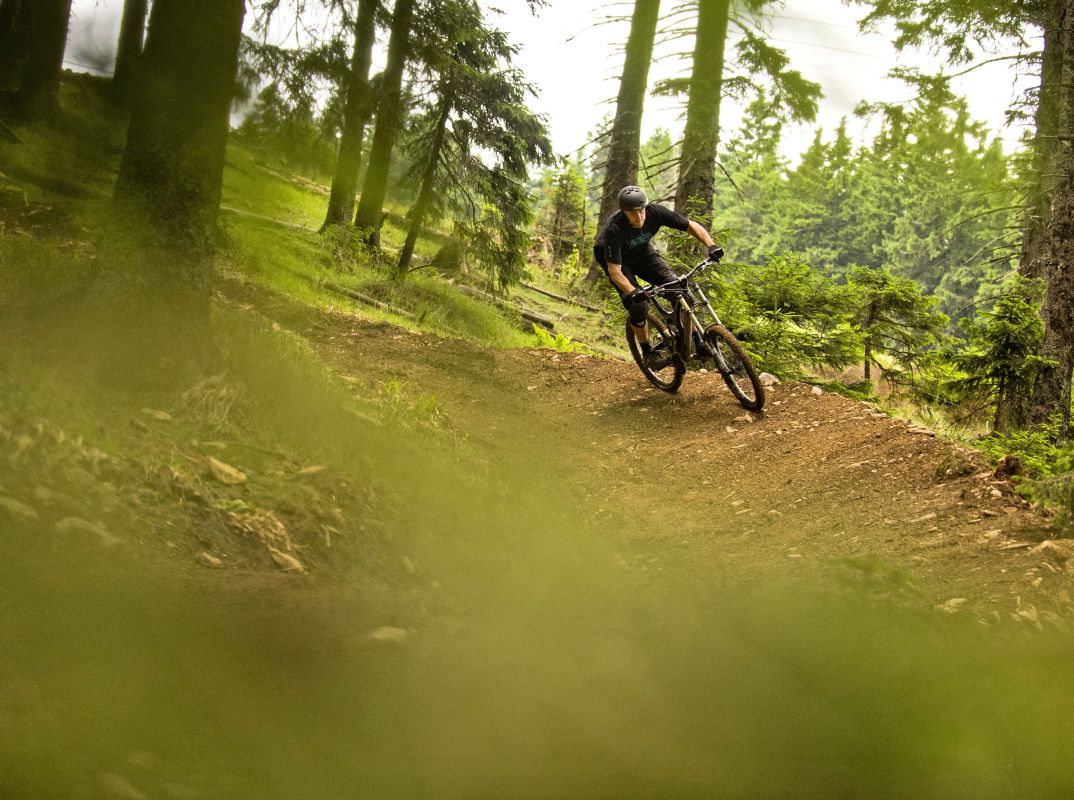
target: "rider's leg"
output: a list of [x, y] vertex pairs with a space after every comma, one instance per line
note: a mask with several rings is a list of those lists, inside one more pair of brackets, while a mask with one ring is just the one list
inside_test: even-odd
[[[643, 354], [647, 354], [651, 348], [649, 340], [647, 323], [648, 309], [648, 304], [646, 300], [636, 301], [628, 301], [628, 296], [620, 291], [620, 300], [628, 312], [629, 321], [636, 340], [639, 344]], [[629, 266], [623, 265], [621, 268], [624, 275], [636, 289], [639, 285], [633, 271]], [[595, 247], [595, 257], [607, 274], [607, 264], [602, 260], [602, 252]]]
[[640, 346], [643, 353], [649, 353], [650, 346], [647, 323], [648, 311], [648, 301], [644, 299], [638, 300], [630, 300], [627, 295], [620, 294], [621, 300], [628, 312], [629, 323], [636, 339]]
[[[677, 280], [679, 276], [674, 273], [660, 254], [653, 249], [634, 266], [633, 271], [635, 275], [652, 284], [665, 284]], [[632, 281], [637, 280], [632, 277]]]
[[635, 338], [642, 347], [643, 352], [647, 350], [649, 345], [648, 330], [647, 325], [644, 321], [640, 327], [631, 322], [631, 327], [634, 333]]
[[[679, 276], [674, 273], [660, 254], [654, 250], [634, 268], [638, 276], [653, 284], [665, 284], [677, 280]], [[708, 352], [708, 348], [703, 342], [699, 332], [695, 330], [693, 334], [694, 351], [699, 354], [704, 354]]]

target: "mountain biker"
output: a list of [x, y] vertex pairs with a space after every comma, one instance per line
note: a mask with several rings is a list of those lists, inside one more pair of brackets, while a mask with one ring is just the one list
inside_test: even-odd
[[621, 301], [628, 312], [630, 323], [647, 364], [657, 368], [661, 356], [655, 353], [649, 341], [647, 328], [648, 302], [641, 292], [637, 279], [641, 278], [651, 284], [662, 284], [678, 280], [665, 261], [652, 245], [652, 240], [662, 226], [687, 232], [707, 248], [710, 258], [719, 258], [724, 253], [713, 241], [709, 233], [702, 225], [658, 204], [650, 204], [644, 191], [639, 186], [626, 186], [618, 193], [619, 210], [609, 218], [595, 240], [594, 256], [619, 294]]

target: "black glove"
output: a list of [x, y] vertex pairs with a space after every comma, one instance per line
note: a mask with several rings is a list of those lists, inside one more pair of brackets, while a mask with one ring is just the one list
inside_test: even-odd
[[644, 289], [640, 288], [637, 288], [625, 297], [629, 302], [637, 302], [646, 299], [646, 294]]
[[723, 248], [716, 244], [714, 244], [708, 247], [708, 258], [713, 261], [718, 262], [724, 255]]

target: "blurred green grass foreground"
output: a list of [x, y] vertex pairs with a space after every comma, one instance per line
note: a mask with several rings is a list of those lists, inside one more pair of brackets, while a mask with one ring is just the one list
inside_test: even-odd
[[[7, 798], [201, 797], [208, 798], [599, 798], [1066, 798], [1074, 787], [1068, 751], [1074, 707], [1068, 636], [979, 629], [973, 624], [788, 586], [702, 590], [634, 580], [564, 552], [577, 530], [530, 546], [510, 576], [464, 560], [442, 574], [469, 584], [462, 601], [412, 627], [353, 592], [267, 584], [272, 598], [78, 558], [28, 562], [6, 553], [0, 565], [5, 594], [0, 609], [0, 796]], [[6, 533], [7, 545], [45, 534], [26, 526]]]

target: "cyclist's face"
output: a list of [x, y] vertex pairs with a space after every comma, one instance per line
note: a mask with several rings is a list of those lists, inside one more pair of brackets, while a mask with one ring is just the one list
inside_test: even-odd
[[646, 210], [644, 208], [637, 210], [626, 210], [624, 212], [629, 222], [633, 227], [638, 228], [642, 227], [644, 223], [646, 215]]

